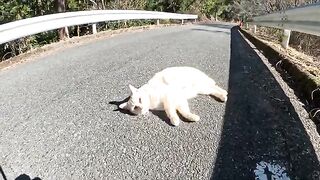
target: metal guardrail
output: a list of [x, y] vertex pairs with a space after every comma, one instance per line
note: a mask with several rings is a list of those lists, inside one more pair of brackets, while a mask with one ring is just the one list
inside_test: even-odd
[[250, 24], [264, 26], [277, 28], [285, 30], [285, 34], [284, 39], [283, 46], [287, 48], [289, 40], [291, 31], [295, 31], [320, 36], [320, 3], [316, 3], [305, 6], [294, 8], [275, 13], [255, 17], [251, 20], [246, 22]]
[[251, 22], [250, 20], [248, 23], [258, 25], [278, 28], [301, 32], [320, 36], [320, 3], [315, 3], [317, 4], [311, 4], [306, 6], [290, 9], [275, 13], [254, 17]]
[[181, 20], [192, 19], [196, 19], [199, 17], [196, 15], [171, 13], [151, 11], [135, 10], [93, 10], [91, 11], [86, 11], [70, 12], [47, 15], [25, 19], [12, 22], [6, 24], [0, 25], [0, 44], [8, 42], [22, 37], [60, 28], [77, 25], [93, 23], [108, 21], [119, 20], [130, 20], [153, 19], [177, 19]]

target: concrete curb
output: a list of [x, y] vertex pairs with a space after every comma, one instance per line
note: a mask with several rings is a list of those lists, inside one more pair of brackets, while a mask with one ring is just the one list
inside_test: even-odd
[[[247, 31], [239, 28], [240, 32], [258, 48], [268, 59], [271, 64], [276, 67], [277, 70], [283, 75], [283, 70], [293, 79], [293, 83], [295, 91], [301, 92], [304, 98], [308, 100], [311, 106], [320, 107], [320, 91], [314, 92], [312, 99], [311, 95], [313, 91], [320, 87], [320, 78], [318, 78], [306, 71], [301, 68], [292, 62], [293, 62], [290, 58], [279, 51], [270, 46], [266, 44], [256, 37]], [[281, 70], [277, 68], [280, 64]]]

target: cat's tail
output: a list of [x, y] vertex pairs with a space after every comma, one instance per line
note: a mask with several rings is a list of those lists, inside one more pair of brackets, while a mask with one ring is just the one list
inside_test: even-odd
[[212, 93], [211, 91], [210, 96], [214, 96], [212, 97], [222, 102], [226, 102], [227, 100], [228, 92], [217, 85], [214, 85], [213, 89], [212, 87]]

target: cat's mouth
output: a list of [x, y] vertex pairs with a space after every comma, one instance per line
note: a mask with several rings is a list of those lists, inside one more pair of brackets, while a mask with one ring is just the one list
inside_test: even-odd
[[137, 115], [141, 114], [142, 110], [142, 107], [138, 106], [135, 106], [132, 111], [133, 114]]
[[143, 108], [139, 106], [135, 106], [133, 109], [135, 110], [133, 111], [141, 111], [142, 109]]

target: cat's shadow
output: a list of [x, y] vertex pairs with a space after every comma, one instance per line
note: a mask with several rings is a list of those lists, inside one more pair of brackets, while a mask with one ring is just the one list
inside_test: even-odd
[[[130, 97], [130, 96], [124, 99], [125, 100], [117, 101], [110, 101], [109, 104], [116, 105], [117, 107], [118, 108], [112, 111], [118, 111], [124, 114], [130, 115], [132, 116], [136, 116], [136, 115], [127, 110], [126, 110], [119, 108], [119, 105], [123, 103], [128, 101]], [[158, 110], [150, 110], [151, 113], [161, 119], [162, 121], [171, 126], [173, 126], [170, 122], [169, 118], [168, 117], [165, 112], [166, 111]], [[189, 121], [182, 116], [178, 113], [179, 116], [181, 120], [187, 122], [191, 122]]]
[[117, 101], [110, 101], [109, 104], [116, 105], [117, 107], [117, 109], [112, 110], [114, 111], [118, 111], [124, 114], [128, 114], [129, 115], [134, 116], [136, 115], [127, 110], [119, 108], [119, 105], [123, 103], [128, 101], [130, 98], [130, 96], [124, 99], [125, 100]]
[[166, 111], [156, 110], [149, 110], [151, 113], [159, 118], [167, 124], [171, 126], [173, 126], [170, 122], [169, 118], [168, 117], [165, 112]]
[[[165, 111], [159, 110], [150, 110], [150, 112], [158, 117], [163, 121], [168, 124], [168, 125], [173, 126], [170, 122], [170, 120], [167, 115]], [[178, 112], [177, 111], [178, 117], [179, 115], [180, 120], [188, 123], [192, 123], [193, 122], [189, 120], [184, 117]]]

